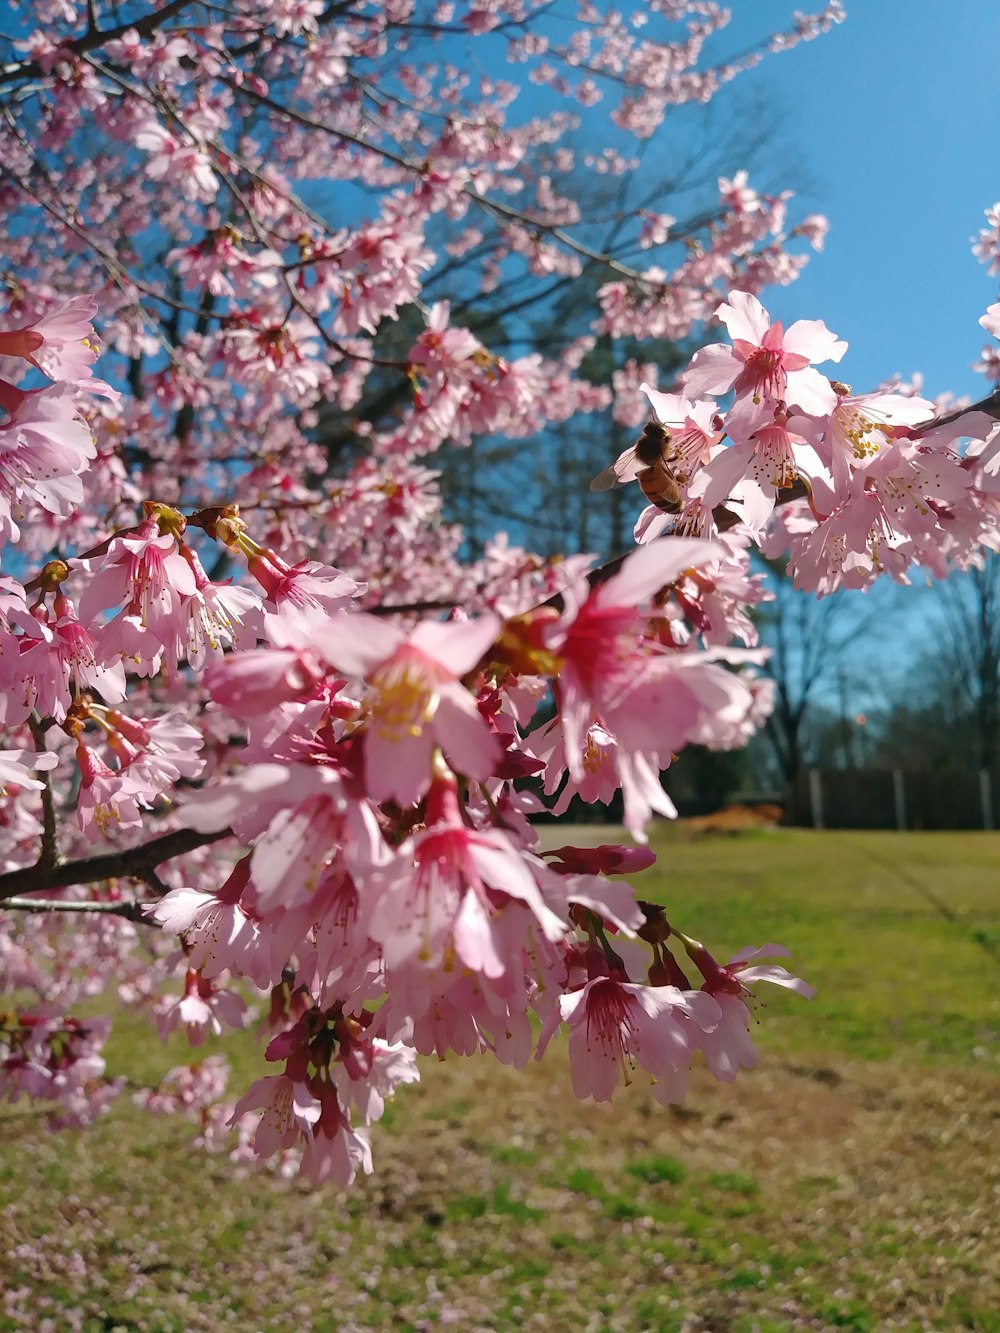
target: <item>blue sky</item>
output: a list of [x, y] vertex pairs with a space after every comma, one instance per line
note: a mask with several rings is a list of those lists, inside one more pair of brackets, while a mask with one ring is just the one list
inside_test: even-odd
[[[819, 317], [851, 345], [838, 373], [859, 392], [892, 374], [922, 371], [927, 395], [947, 390], [981, 396], [990, 386], [968, 367], [988, 339], [976, 322], [988, 304], [997, 300], [998, 282], [971, 253], [970, 240], [984, 224], [983, 211], [1000, 198], [1000, 6], [967, 0], [846, 0], [847, 20], [823, 37], [767, 61], [732, 86], [754, 83], [780, 115], [781, 135], [767, 156], [776, 180], [799, 166], [812, 180], [799, 199], [832, 222], [824, 253], [814, 256], [797, 284], [767, 294], [766, 305], [782, 320]], [[737, 49], [785, 22], [791, 6], [773, 1], [736, 0], [729, 36]], [[820, 4], [801, 4], [809, 12]]]

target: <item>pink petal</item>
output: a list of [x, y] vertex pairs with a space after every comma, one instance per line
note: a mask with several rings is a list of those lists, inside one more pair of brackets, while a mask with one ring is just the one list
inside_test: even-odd
[[751, 294], [741, 291], [734, 291], [729, 294], [729, 302], [718, 307], [715, 314], [726, 326], [732, 339], [742, 339], [757, 346], [761, 346], [771, 324], [770, 317], [758, 299]]
[[839, 339], [826, 326], [822, 320], [799, 320], [789, 327], [785, 335], [783, 344], [785, 351], [804, 355], [812, 362], [821, 362], [827, 360], [840, 361], [848, 347], [847, 342]]
[[206, 907], [218, 904], [218, 900], [211, 894], [190, 888], [182, 887], [169, 892], [155, 904], [146, 909], [146, 914], [153, 919], [168, 933], [179, 934], [188, 929], [199, 912]]
[[761, 481], [758, 476], [749, 476], [742, 479], [732, 497], [733, 503], [739, 506], [739, 515], [752, 534], [757, 535], [762, 533], [775, 508], [776, 498], [776, 490], [773, 484]]
[[[568, 901], [587, 907], [615, 925], [631, 937], [642, 924], [645, 918], [636, 901], [634, 890], [625, 882], [608, 880], [595, 875], [572, 876], [568, 883]], [[631, 851], [640, 851], [645, 849], [627, 849]]]
[[716, 396], [729, 392], [743, 368], [744, 362], [731, 347], [721, 344], [712, 344], [696, 352], [682, 378], [685, 394], [693, 398], [699, 398], [703, 395]]
[[416, 736], [407, 734], [397, 739], [383, 735], [376, 721], [365, 734], [365, 761], [366, 777], [369, 793], [375, 801], [392, 800], [403, 806], [409, 806], [421, 798], [430, 784], [431, 772], [431, 761], [435, 740], [431, 726], [425, 725]]
[[716, 543], [693, 538], [669, 537], [643, 547], [629, 555], [621, 570], [599, 588], [594, 597], [600, 606], [635, 606], [665, 585], [676, 580], [685, 569], [702, 566], [724, 555], [723, 548]]
[[813, 998], [816, 993], [815, 989], [805, 981], [792, 975], [784, 968], [777, 965], [760, 965], [762, 966], [741, 969], [739, 973], [739, 979], [742, 983], [749, 984], [758, 981], [764, 980], [794, 991], [808, 998]]
[[692, 498], [701, 498], [707, 507], [712, 508], [728, 498], [733, 489], [745, 476], [754, 452], [752, 443], [748, 441], [719, 450], [697, 475], [690, 489]]
[[488, 777], [500, 762], [502, 752], [499, 740], [490, 730], [468, 693], [459, 686], [452, 687], [444, 686], [433, 722], [433, 731], [451, 767], [466, 777], [481, 779]]
[[420, 623], [410, 637], [411, 644], [436, 662], [446, 666], [454, 676], [459, 677], [473, 668], [496, 639], [500, 628], [500, 619], [491, 612], [472, 620], [461, 622], [444, 622], [427, 621]]
[[273, 819], [267, 832], [254, 849], [252, 863], [253, 880], [257, 893], [257, 901], [263, 913], [281, 905], [288, 907], [316, 889], [329, 849], [329, 831], [325, 822], [318, 821], [315, 800], [290, 811], [282, 810]]
[[404, 632], [396, 626], [378, 617], [361, 612], [339, 617], [325, 625], [318, 625], [313, 636], [313, 644], [325, 660], [347, 675], [357, 679], [363, 678], [391, 656], [406, 639]]
[[788, 377], [787, 400], [789, 404], [793, 404], [806, 414], [817, 417], [827, 417], [837, 405], [837, 397], [828, 379], [819, 372], [810, 367], [790, 373]]
[[213, 789], [209, 787], [184, 800], [178, 801], [177, 813], [182, 824], [201, 832], [220, 831], [242, 812], [253, 806], [260, 795], [269, 794], [292, 782], [293, 775], [286, 766], [276, 764], [258, 764], [246, 769], [236, 777]]
[[694, 405], [682, 395], [661, 392], [643, 383], [639, 388], [647, 397], [658, 420], [664, 424], [682, 424]]
[[490, 919], [475, 891], [466, 891], [452, 930], [457, 952], [465, 966], [492, 979], [505, 975], [507, 967], [497, 951]]

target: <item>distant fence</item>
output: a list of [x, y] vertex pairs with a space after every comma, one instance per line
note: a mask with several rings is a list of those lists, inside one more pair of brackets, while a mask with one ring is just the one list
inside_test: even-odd
[[809, 769], [798, 776], [787, 817], [790, 823], [820, 828], [925, 829], [997, 829], [1000, 825], [1000, 773], [996, 770], [916, 771], [898, 770], [855, 769]]

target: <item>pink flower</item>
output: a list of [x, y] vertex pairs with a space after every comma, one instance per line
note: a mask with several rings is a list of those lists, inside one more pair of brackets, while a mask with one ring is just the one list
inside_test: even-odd
[[[610, 1100], [620, 1079], [630, 1085], [632, 1071], [638, 1064], [653, 1076], [655, 1098], [663, 1105], [682, 1101], [686, 1091], [688, 1071], [694, 1044], [719, 1024], [719, 1007], [710, 996], [697, 992], [684, 992], [674, 986], [646, 986], [605, 975], [592, 978], [579, 990], [559, 998], [559, 1017], [570, 1027], [569, 1049], [573, 1090], [577, 1098], [593, 1097], [597, 1102]], [[544, 1039], [539, 1046], [539, 1056], [544, 1048]]]
[[193, 1063], [177, 1066], [167, 1072], [157, 1087], [140, 1091], [133, 1095], [133, 1101], [154, 1113], [169, 1114], [184, 1111], [208, 1111], [223, 1095], [228, 1080], [229, 1062], [224, 1055], [212, 1055]]
[[470, 359], [483, 350], [481, 343], [465, 328], [449, 328], [450, 302], [436, 302], [427, 313], [427, 330], [418, 337], [416, 344], [409, 354], [409, 361], [415, 365], [420, 365], [428, 376], [440, 376], [443, 380], [448, 374], [468, 372]]
[[730, 499], [735, 501], [742, 519], [751, 533], [760, 534], [774, 509], [778, 490], [791, 486], [799, 474], [810, 475], [816, 470], [810, 464], [813, 452], [802, 437], [790, 428], [788, 414], [776, 406], [772, 420], [762, 419], [746, 440], [718, 450], [696, 478], [689, 493], [710, 509]]
[[847, 487], [854, 469], [867, 466], [900, 435], [905, 433], [903, 427], [916, 425], [934, 416], [934, 405], [925, 399], [894, 393], [875, 393], [839, 396], [831, 415], [823, 423], [796, 417], [793, 424], [813, 445], [829, 470], [835, 492], [841, 496]]
[[67, 516], [83, 500], [83, 485], [79, 478], [97, 452], [90, 430], [76, 415], [76, 391], [69, 385], [59, 384], [36, 390], [22, 391], [0, 380], [0, 407], [9, 413], [8, 420], [0, 426], [0, 542], [17, 539], [20, 533], [12, 514], [21, 510], [25, 498], [32, 500], [48, 512], [58, 516]]
[[[737, 952], [720, 971], [727, 974], [731, 982], [735, 982], [741, 987], [763, 980], [793, 991], [807, 998], [813, 998], [816, 990], [808, 983], [792, 974], [782, 965], [754, 961], [768, 957], [790, 957], [789, 951], [781, 945], [769, 943], [758, 947], [748, 946]], [[714, 993], [713, 986], [720, 988], [724, 985], [720, 976], [712, 980], [710, 975], [706, 975], [710, 990]]]
[[318, 1085], [320, 1111], [309, 1135], [305, 1137], [301, 1167], [302, 1173], [314, 1184], [329, 1182], [344, 1187], [352, 1183], [359, 1169], [370, 1175], [373, 1169], [370, 1145], [366, 1133], [353, 1128], [341, 1106], [336, 1088], [327, 1082]]
[[371, 689], [363, 704], [369, 717], [364, 735], [367, 791], [378, 801], [392, 800], [406, 807], [423, 797], [431, 782], [431, 760], [435, 747], [440, 747], [453, 770], [473, 779], [486, 779], [500, 761], [501, 747], [460, 678], [474, 668], [497, 637], [501, 621], [491, 613], [465, 622], [423, 622], [408, 632], [373, 616], [359, 613], [316, 635], [316, 646], [326, 659], [349, 676], [366, 679]]
[[740, 1069], [754, 1069], [760, 1056], [749, 1035], [751, 1012], [746, 1002], [738, 996], [722, 992], [715, 997], [719, 1008], [720, 1018], [715, 1029], [702, 1035], [699, 1045], [709, 1070], [717, 1080], [727, 1082], [735, 1081]]
[[384, 994], [382, 961], [378, 949], [358, 923], [360, 896], [354, 878], [335, 862], [323, 877], [312, 895], [284, 913], [275, 931], [277, 950], [283, 958], [294, 951], [299, 964], [297, 976], [321, 1006], [334, 1006], [348, 996], [360, 1003]]
[[762, 208], [759, 194], [748, 186], [749, 173], [745, 170], [739, 170], [732, 179], [718, 177], [718, 187], [721, 203], [735, 213], [742, 214], [756, 212]]
[[77, 803], [77, 818], [80, 828], [91, 841], [113, 830], [142, 826], [142, 818], [138, 803], [143, 798], [145, 786], [132, 775], [112, 770], [96, 752], [79, 740], [75, 749], [81, 777]]
[[134, 778], [140, 778], [152, 792], [161, 792], [182, 778], [191, 779], [201, 774], [205, 761], [197, 752], [204, 746], [204, 737], [201, 731], [184, 720], [184, 711], [178, 707], [153, 718], [129, 717], [112, 707], [106, 717], [108, 743], [118, 758], [123, 772], [127, 769]]
[[752, 983], [765, 980], [811, 998], [816, 993], [812, 987], [779, 965], [754, 962], [769, 956], [788, 956], [788, 950], [776, 944], [766, 944], [756, 949], [749, 947], [740, 951], [725, 965], [718, 964], [705, 947], [682, 936], [688, 954], [705, 979], [703, 991], [715, 999], [721, 1011], [717, 1027], [705, 1030], [699, 1042], [710, 1070], [718, 1080], [730, 1082], [734, 1080], [740, 1068], [752, 1068], [757, 1064], [758, 1054], [748, 1034], [753, 996], [749, 988]]
[[218, 192], [218, 182], [210, 160], [202, 146], [195, 142], [182, 142], [156, 121], [150, 121], [134, 138], [135, 146], [152, 154], [146, 164], [146, 171], [151, 178], [173, 183], [178, 186], [186, 199], [210, 203]]
[[988, 332], [1000, 339], [1000, 301], [988, 307], [986, 312], [979, 320], [980, 325]]
[[209, 666], [204, 676], [204, 685], [215, 702], [237, 717], [246, 718], [267, 713], [285, 703], [307, 699], [314, 696], [327, 675], [328, 669], [315, 650], [310, 648], [292, 649], [247, 650], [218, 659]]
[[160, 533], [157, 517], [153, 514], [132, 534], [113, 538], [103, 556], [80, 559], [76, 564], [92, 577], [80, 600], [80, 617], [91, 623], [102, 609], [116, 606], [127, 598], [123, 615], [105, 627], [102, 638], [110, 650], [123, 629], [122, 620], [131, 616], [143, 630], [153, 634], [154, 626], [162, 644], [162, 635], [169, 633], [168, 624], [182, 597], [191, 597], [197, 590], [190, 564], [178, 552], [176, 539], [170, 532]]
[[70, 298], [16, 330], [0, 331], [0, 355], [20, 357], [28, 361], [51, 379], [78, 383], [91, 377], [91, 368], [97, 357], [97, 350], [92, 341], [94, 334], [91, 322], [99, 308], [93, 296], [81, 295]]
[[169, 933], [183, 936], [188, 955], [189, 966], [210, 979], [227, 970], [247, 976], [261, 989], [267, 988], [280, 978], [283, 959], [277, 958], [271, 947], [272, 932], [263, 929], [241, 904], [240, 899], [249, 882], [251, 858], [248, 854], [240, 860], [225, 883], [215, 892], [185, 887], [172, 890], [155, 904], [146, 909], [147, 915]]
[[[639, 606], [690, 569], [710, 564], [724, 551], [709, 542], [673, 537], [634, 551], [614, 576], [585, 593], [583, 581], [566, 590], [567, 611], [550, 636], [550, 648], [564, 660], [556, 687], [564, 746], [561, 758], [579, 789], [599, 792], [615, 768], [623, 790], [627, 829], [638, 840], [644, 840], [643, 826], [654, 808], [668, 814], [674, 810], [659, 785], [659, 772], [669, 764], [671, 753], [691, 741], [703, 744], [708, 738], [709, 714], [714, 710], [722, 718], [746, 713], [746, 692], [737, 679], [701, 655], [669, 653], [650, 642]], [[539, 752], [559, 754], [554, 724]], [[550, 761], [547, 784], [554, 776]]]
[[558, 717], [528, 738], [534, 753], [546, 762], [544, 790], [548, 796], [560, 792], [551, 812], [563, 815], [576, 795], [588, 804], [598, 802], [609, 805], [621, 789], [624, 802], [624, 825], [639, 840], [645, 836], [642, 830], [654, 812], [668, 818], [676, 818], [676, 808], [660, 783], [660, 758], [625, 753], [615, 737], [603, 726], [595, 721], [587, 729], [581, 754], [569, 759], [562, 720]]
[[[637, 704], [640, 691], [657, 675], [664, 658], [650, 653], [641, 633], [638, 606], [690, 568], [707, 564], [719, 554], [718, 548], [707, 542], [672, 537], [632, 553], [615, 575], [587, 591], [584, 598], [574, 601], [586, 587], [581, 580], [571, 592], [575, 595], [561, 623], [552, 635], [551, 646], [565, 661], [559, 680], [561, 713], [564, 728], [568, 769], [575, 778], [583, 777], [584, 738], [594, 715], [621, 741], [623, 727], [646, 740], [636, 748], [647, 751], [650, 730], [656, 730], [656, 721]], [[677, 720], [657, 748], [668, 753], [678, 735]]]
[[340, 1043], [340, 1058], [331, 1065], [331, 1078], [337, 1088], [342, 1106], [349, 1110], [354, 1109], [366, 1125], [380, 1119], [384, 1112], [385, 1100], [393, 1095], [398, 1086], [419, 1081], [420, 1075], [416, 1060], [416, 1053], [412, 1047], [401, 1042], [389, 1043], [379, 1038], [364, 1036], [356, 1044], [363, 1048], [364, 1059], [357, 1060], [343, 1037]]
[[[365, 591], [365, 585], [358, 583], [340, 570], [317, 561], [301, 561], [291, 567], [275, 553], [267, 548], [260, 548], [248, 557], [249, 571], [265, 591], [269, 608], [280, 610], [287, 607], [300, 611], [311, 611], [321, 607], [328, 615], [349, 608], [353, 599]], [[277, 646], [289, 646], [285, 641]], [[293, 624], [301, 624], [293, 618]]]
[[[850, 499], [818, 524], [813, 523], [803, 532], [795, 532], [789, 568], [794, 572], [796, 587], [807, 587], [821, 595], [827, 595], [838, 587], [864, 588], [875, 578], [877, 563], [888, 564], [891, 558], [894, 536], [884, 517], [878, 496], [865, 492]], [[910, 555], [903, 553], [897, 562], [902, 570], [911, 563]]]
[[[472, 972], [496, 979], [516, 968], [523, 940], [533, 918], [548, 941], [560, 940], [568, 930], [567, 922], [546, 903], [538, 884], [515, 845], [500, 830], [476, 831], [462, 822], [454, 779], [437, 777], [427, 799], [427, 828], [402, 846], [389, 866], [375, 874], [374, 883], [361, 899], [361, 924], [371, 939], [381, 945], [387, 968], [431, 969], [450, 965], [452, 956]], [[512, 940], [501, 919], [508, 904], [525, 906], [529, 912], [515, 916], [521, 930]]]
[[43, 714], [50, 714], [59, 722], [64, 720], [68, 707], [83, 692], [94, 690], [109, 704], [123, 702], [126, 692], [125, 668], [120, 661], [105, 666], [98, 662], [94, 637], [78, 619], [71, 600], [59, 591], [54, 600], [55, 618], [47, 623], [38, 618], [29, 621], [20, 642], [21, 653], [20, 662], [21, 673], [34, 699], [33, 706]]
[[182, 599], [175, 613], [173, 637], [167, 644], [170, 662], [186, 660], [194, 670], [201, 671], [212, 657], [221, 657], [226, 646], [249, 647], [255, 645], [257, 640], [256, 624], [259, 620], [260, 598], [248, 589], [210, 582], [194, 549], [181, 542], [179, 549], [182, 556], [190, 565], [196, 586], [193, 594]]
[[157, 1028], [162, 1039], [166, 1041], [171, 1032], [182, 1025], [190, 1045], [201, 1045], [209, 1029], [217, 1036], [222, 1035], [225, 1026], [238, 1029], [243, 1026], [247, 1008], [245, 1002], [234, 992], [217, 988], [196, 969], [190, 967], [186, 975], [184, 995], [177, 999], [164, 998], [155, 1008]]
[[668, 428], [672, 450], [676, 454], [675, 470], [688, 477], [710, 458], [713, 449], [724, 436], [723, 420], [715, 403], [707, 400], [692, 401], [678, 394], [664, 393], [644, 383], [639, 386], [648, 400], [658, 421]]
[[102, 1113], [124, 1084], [124, 1078], [109, 1080], [104, 1078], [105, 1062], [100, 1052], [111, 1029], [111, 1019], [98, 1017], [82, 1020], [58, 1013], [52, 1005], [34, 1010], [20, 1010], [7, 1017], [0, 1039], [0, 1095], [15, 1103], [23, 1092], [32, 1097], [58, 1103], [59, 1111], [49, 1118], [49, 1128], [84, 1127]]
[[220, 830], [230, 823], [243, 841], [256, 840], [252, 857], [252, 910], [265, 919], [272, 912], [284, 913], [306, 902], [315, 894], [334, 860], [363, 877], [390, 857], [370, 805], [353, 794], [349, 799], [341, 773], [329, 765], [276, 763], [250, 765], [232, 779], [220, 782], [179, 806], [182, 823], [206, 832]]
[[836, 405], [836, 394], [828, 380], [810, 367], [812, 362], [839, 361], [848, 345], [835, 337], [821, 321], [797, 321], [786, 332], [780, 322], [770, 324], [770, 318], [756, 296], [737, 290], [715, 313], [726, 324], [733, 341], [732, 347], [716, 343], [697, 351], [683, 379], [685, 392], [693, 397], [722, 395], [735, 388], [736, 402], [726, 417], [726, 431], [737, 442], [744, 442], [762, 418], [773, 416], [774, 405], [781, 402], [814, 416], [826, 416]]
[[281, 1148], [287, 1148], [311, 1141], [315, 1124], [319, 1120], [322, 1108], [320, 1100], [313, 1096], [305, 1081], [295, 1081], [286, 1073], [279, 1075], [267, 1076], [255, 1081], [234, 1107], [228, 1123], [232, 1126], [247, 1112], [261, 1110], [262, 1114], [253, 1138], [253, 1150], [260, 1159], [270, 1157]]

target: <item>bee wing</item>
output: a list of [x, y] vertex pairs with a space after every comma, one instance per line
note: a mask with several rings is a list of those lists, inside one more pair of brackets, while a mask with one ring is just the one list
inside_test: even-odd
[[604, 492], [625, 484], [636, 479], [638, 472], [643, 469], [643, 465], [637, 454], [635, 446], [631, 445], [623, 451], [615, 462], [595, 477], [590, 486], [590, 492]]
[[592, 493], [609, 491], [623, 484], [616, 471], [616, 466], [612, 464], [606, 468], [591, 481], [589, 489]]

